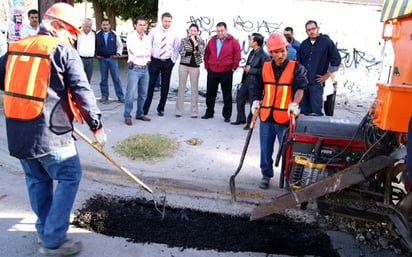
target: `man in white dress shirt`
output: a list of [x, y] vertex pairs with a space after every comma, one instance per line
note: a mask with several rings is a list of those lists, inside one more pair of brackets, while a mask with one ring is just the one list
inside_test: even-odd
[[96, 36], [95, 32], [92, 28], [93, 20], [90, 18], [86, 18], [83, 23], [81, 33], [78, 37], [77, 44], [77, 50], [80, 56], [83, 63], [85, 72], [87, 77], [90, 84], [93, 72], [93, 59], [95, 55]]
[[137, 108], [135, 116], [136, 119], [146, 121], [150, 121], [150, 119], [144, 115], [143, 106], [146, 99], [149, 79], [149, 68], [148, 63], [150, 62], [150, 58], [152, 54], [152, 46], [149, 38], [145, 33], [146, 22], [144, 17], [138, 17], [134, 23], [135, 31], [130, 32], [127, 36], [128, 64], [128, 82], [126, 90], [125, 102], [124, 117], [126, 125], [132, 125], [131, 114], [133, 107], [134, 96], [137, 89]]

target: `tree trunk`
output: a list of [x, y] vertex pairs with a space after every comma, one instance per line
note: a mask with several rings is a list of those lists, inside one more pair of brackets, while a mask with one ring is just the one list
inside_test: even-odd
[[108, 2], [106, 6], [107, 15], [111, 25], [111, 29], [116, 30], [116, 18], [115, 7], [114, 9], [113, 4]]
[[39, 19], [39, 23], [40, 22], [43, 15], [47, 10], [49, 7], [53, 5], [56, 1], [54, 0], [38, 0], [38, 8], [39, 16], [38, 14]]
[[39, 16], [38, 14], [39, 20], [40, 23], [44, 13], [55, 3], [60, 2], [64, 2], [68, 3], [72, 5], [74, 5], [74, 0], [38, 0], [38, 8]]
[[98, 0], [92, 0], [92, 1], [94, 12], [95, 17], [96, 31], [99, 30], [100, 30], [101, 24], [101, 22], [103, 18], [103, 10], [102, 6]]

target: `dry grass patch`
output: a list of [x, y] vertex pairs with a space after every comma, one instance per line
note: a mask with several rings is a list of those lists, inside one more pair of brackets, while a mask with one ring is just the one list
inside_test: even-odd
[[174, 156], [179, 147], [179, 143], [174, 139], [162, 134], [157, 133], [155, 134], [144, 133], [144, 134], [133, 135], [119, 142], [114, 148], [116, 152], [133, 160], [138, 159], [147, 162], [154, 162], [162, 160]]

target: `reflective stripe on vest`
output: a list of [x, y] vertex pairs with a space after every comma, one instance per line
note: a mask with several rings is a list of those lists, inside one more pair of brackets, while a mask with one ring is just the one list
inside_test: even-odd
[[276, 123], [282, 124], [286, 123], [289, 119], [287, 111], [289, 105], [292, 101], [292, 87], [293, 73], [295, 66], [296, 61], [289, 61], [282, 73], [280, 77], [278, 82], [276, 82], [273, 70], [272, 69], [272, 62], [265, 62], [262, 69], [262, 77], [264, 85], [264, 96], [261, 104], [260, 113], [260, 118], [262, 121], [266, 121], [272, 113], [273, 119]]
[[45, 35], [34, 35], [18, 41], [9, 43], [8, 56], [6, 67], [4, 104], [4, 112], [7, 118], [26, 120], [36, 119], [42, 112], [49, 84], [50, 74], [50, 55], [59, 42], [57, 38]]

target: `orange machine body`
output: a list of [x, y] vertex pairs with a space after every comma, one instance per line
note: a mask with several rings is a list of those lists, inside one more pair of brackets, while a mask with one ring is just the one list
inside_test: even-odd
[[[408, 129], [408, 122], [412, 114], [412, 58], [411, 54], [412, 48], [412, 1], [403, 0], [397, 1], [386, 1], [382, 14], [383, 27], [382, 36], [385, 40], [391, 40], [395, 56], [390, 84], [377, 83], [378, 90], [376, 99], [370, 110], [373, 117], [373, 123], [383, 130], [390, 130], [390, 131], [407, 133]], [[392, 29], [391, 35], [386, 35], [386, 30], [390, 25]]]
[[387, 130], [397, 132], [408, 133], [408, 125], [409, 119], [412, 114], [412, 86], [398, 85], [391, 84], [391, 85], [377, 83], [378, 89], [377, 96], [371, 108], [371, 113], [373, 116], [373, 123], [383, 130]]

